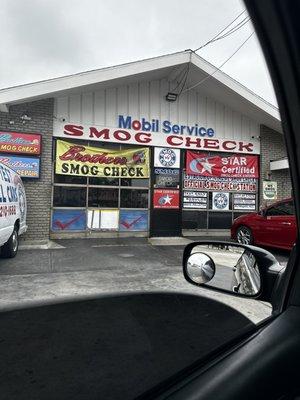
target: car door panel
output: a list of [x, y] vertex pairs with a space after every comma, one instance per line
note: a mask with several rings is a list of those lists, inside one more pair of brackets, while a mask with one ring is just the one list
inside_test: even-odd
[[267, 216], [266, 219], [265, 227], [263, 231], [264, 235], [263, 242], [266, 245], [272, 245], [278, 247], [286, 247], [288, 242], [287, 243], [286, 231], [289, 225], [286, 220], [288, 218], [285, 216]]
[[256, 243], [267, 246], [271, 246], [286, 249], [290, 249], [295, 242], [296, 236], [296, 222], [294, 212], [294, 208], [292, 200], [288, 200], [286, 201], [280, 202], [266, 209], [263, 214], [258, 216], [255, 221]]
[[250, 338], [238, 344], [230, 350], [224, 353], [218, 358], [212, 359], [206, 363], [205, 367], [194, 372], [189, 378], [175, 386], [162, 396], [157, 396], [156, 399], [181, 400], [224, 400], [241, 399], [245, 400], [262, 399], [294, 399], [300, 392], [300, 383], [298, 376], [300, 365], [300, 307], [291, 307]]
[[265, 222], [267, 222], [265, 217], [261, 215], [256, 215], [258, 216], [255, 216], [251, 222], [251, 223], [250, 227], [252, 231], [254, 236], [254, 240], [256, 244], [262, 244], [265, 242], [267, 223]]
[[225, 304], [209, 298], [185, 293], [171, 293], [149, 292], [112, 295], [102, 295], [90, 300], [76, 298], [76, 301], [57, 304], [47, 304], [16, 310], [0, 312], [0, 340], [1, 400], [21, 399], [32, 400], [74, 399], [79, 400], [106, 399], [125, 400], [134, 398], [166, 379], [208, 355], [212, 351], [221, 347], [234, 337], [247, 334], [256, 330], [255, 324], [242, 314]]

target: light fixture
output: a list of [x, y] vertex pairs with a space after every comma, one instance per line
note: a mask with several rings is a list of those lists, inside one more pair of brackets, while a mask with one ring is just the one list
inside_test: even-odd
[[175, 102], [177, 100], [178, 94], [176, 93], [168, 92], [165, 98], [166, 98], [166, 101], [173, 102]]

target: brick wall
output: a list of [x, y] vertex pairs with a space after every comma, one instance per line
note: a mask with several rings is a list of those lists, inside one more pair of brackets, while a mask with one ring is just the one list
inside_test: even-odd
[[264, 179], [268, 179], [273, 180], [277, 182], [278, 194], [278, 200], [280, 200], [291, 196], [291, 190], [292, 188], [289, 170], [288, 169], [275, 171], [270, 172], [270, 161], [286, 157], [286, 147], [284, 138], [283, 134], [282, 134], [262, 125], [260, 130], [261, 142], [261, 171], [260, 194], [260, 204], [271, 204], [272, 202], [268, 201], [267, 203], [263, 200], [262, 187], [262, 183]]
[[[46, 99], [33, 102], [10, 106], [9, 113], [0, 112], [0, 130], [5, 131], [12, 131], [28, 133], [38, 133], [42, 134], [41, 176], [39, 180], [25, 180], [24, 182], [27, 198], [27, 216], [28, 232], [21, 238], [25, 240], [44, 240], [49, 238], [50, 215], [51, 197], [51, 166], [52, 144], [53, 122], [53, 110], [54, 104], [53, 99]], [[31, 117], [31, 121], [27, 121], [23, 124], [20, 118], [24, 113]], [[11, 125], [10, 121], [15, 121]]]

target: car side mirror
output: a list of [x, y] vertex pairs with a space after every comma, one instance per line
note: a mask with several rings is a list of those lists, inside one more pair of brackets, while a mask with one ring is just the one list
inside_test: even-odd
[[229, 293], [235, 296], [240, 296], [262, 300], [272, 303], [272, 293], [280, 273], [282, 273], [285, 267], [281, 266], [273, 255], [269, 252], [263, 249], [257, 247], [228, 242], [213, 241], [207, 242], [195, 242], [186, 246], [183, 256], [183, 273], [186, 280], [193, 285], [205, 287], [211, 290]]

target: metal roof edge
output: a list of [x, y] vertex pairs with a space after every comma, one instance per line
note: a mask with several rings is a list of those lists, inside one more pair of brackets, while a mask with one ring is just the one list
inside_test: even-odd
[[6, 88], [0, 90], [0, 105], [4, 106], [11, 103], [24, 101], [40, 97], [55, 97], [50, 95], [61, 91], [106, 81], [144, 73], [150, 71], [174, 66], [190, 62], [203, 71], [208, 74], [213, 74], [212, 79], [218, 83], [222, 84], [271, 117], [280, 123], [280, 117], [278, 108], [269, 103], [265, 100], [203, 58], [190, 49], [187, 50], [127, 63], [114, 66], [106, 67], [64, 76]]
[[245, 99], [277, 120], [281, 121], [279, 112], [278, 108], [267, 101], [230, 76], [217, 68], [217, 67], [207, 61], [197, 54], [193, 53], [191, 61], [199, 68], [208, 74], [213, 74], [212, 78], [223, 84]]
[[183, 51], [161, 56], [135, 61], [114, 66], [106, 67], [64, 76], [48, 79], [26, 84], [19, 85], [7, 88], [0, 89], [0, 104], [4, 104], [29, 99], [32, 97], [41, 96], [57, 92], [58, 91], [71, 89], [77, 87], [84, 86], [109, 80], [125, 77], [132, 75], [139, 74], [153, 70], [177, 65], [189, 62], [189, 51]]

